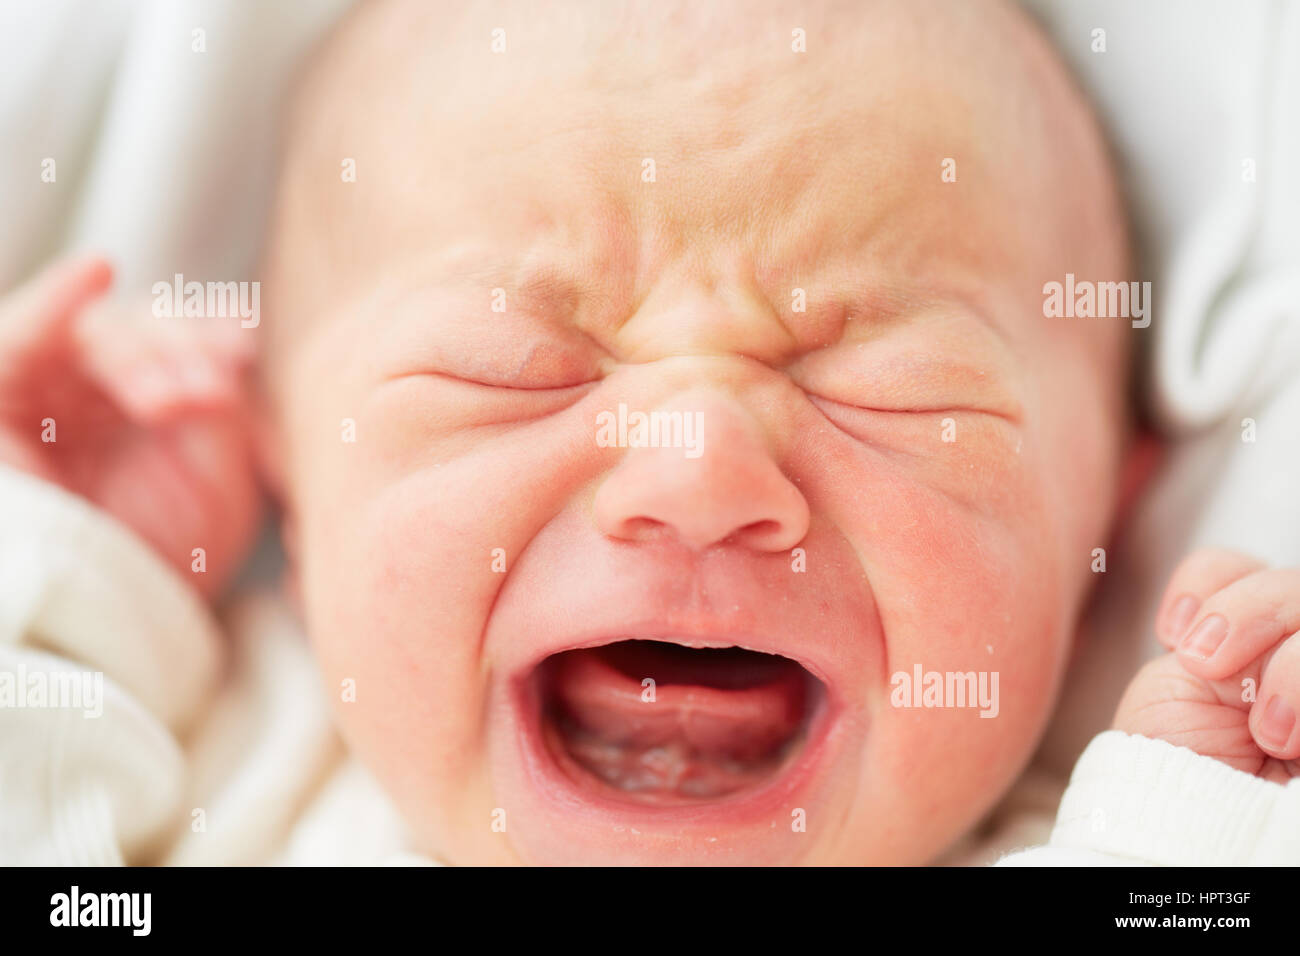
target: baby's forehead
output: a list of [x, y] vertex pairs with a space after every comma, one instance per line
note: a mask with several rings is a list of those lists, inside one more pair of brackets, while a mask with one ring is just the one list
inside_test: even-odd
[[854, 149], [856, 161], [869, 166], [926, 135], [953, 151], [1002, 146], [1004, 137], [1021, 133], [1009, 119], [1027, 117], [1046, 90], [1026, 82], [1028, 59], [1006, 49], [1025, 47], [1033, 34], [1008, 17], [971, 18], [966, 3], [920, 0], [850, 4], [823, 3], [794, 9], [773, 0], [747, 4], [577, 5], [581, 23], [517, 6], [503, 10], [471, 4], [460, 17], [435, 16], [440, 7], [390, 2], [364, 8], [378, 13], [344, 28], [315, 62], [297, 107], [299, 138], [383, 143], [408, 154], [394, 159], [407, 166], [422, 164], [459, 172], [485, 161], [514, 163], [519, 174], [528, 172], [520, 149], [562, 143], [566, 156], [574, 140], [592, 148], [572, 161], [590, 163], [599, 144], [612, 153], [657, 151], [709, 175], [712, 157], [748, 176], [747, 161], [782, 164], [771, 172], [789, 177], [802, 152], [827, 162], [834, 147]]
[[[1018, 70], [997, 65], [1010, 58], [999, 44], [1030, 45], [1029, 34], [1014, 23], [971, 19], [964, 4], [828, 4], [795, 11], [763, 3], [736, 35], [710, 33], [711, 23], [660, 17], [650, 37], [621, 35], [598, 22], [568, 33], [512, 10], [474, 8], [451, 21], [390, 3], [327, 50], [306, 100], [332, 104], [328, 121], [300, 122], [289, 165], [322, 164], [331, 153], [354, 161], [354, 182], [297, 177], [299, 197], [281, 200], [296, 246], [322, 245], [314, 258], [339, 280], [364, 284], [397, 261], [476, 247], [498, 251], [481, 268], [483, 280], [554, 275], [533, 284], [551, 294], [608, 294], [611, 282], [633, 283], [670, 261], [706, 274], [746, 268], [773, 289], [841, 287], [855, 275], [891, 289], [903, 277], [1003, 274], [1018, 267], [1052, 276], [1083, 264], [1041, 261], [1053, 238], [1095, 234], [1094, 223], [1060, 215], [1059, 194], [1096, 196], [1092, 214], [1099, 224], [1112, 202], [1104, 164], [1080, 162], [1079, 142], [1103, 154], [1077, 103], [1061, 143], [1043, 141], [1044, 118], [1061, 104], [1044, 101], [1044, 83], [1025, 84], [1043, 55], [1030, 48]], [[438, 57], [419, 55], [415, 37], [436, 25]], [[565, 274], [598, 277], [603, 281], [567, 282]], [[963, 36], [983, 22], [995, 24], [979, 35]]]

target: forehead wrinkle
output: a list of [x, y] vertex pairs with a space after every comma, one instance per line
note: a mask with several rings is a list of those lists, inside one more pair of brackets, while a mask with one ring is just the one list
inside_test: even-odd
[[[562, 198], [573, 199], [579, 189], [600, 186], [623, 197], [640, 214], [639, 203], [662, 198], [639, 188], [637, 162], [643, 141], [680, 143], [691, 157], [714, 157], [711, 171], [701, 162], [696, 183], [705, 190], [681, 200], [684, 243], [717, 241], [720, 230], [733, 230], [757, 260], [775, 263], [774, 301], [788, 303], [789, 288], [799, 283], [783, 277], [801, 275], [801, 265], [813, 265], [856, 243], [874, 254], [873, 272], [889, 266], [908, 273], [909, 267], [933, 270], [934, 235], [949, 234], [942, 247], [947, 257], [963, 257], [962, 268], [1006, 269], [1016, 255], [1012, 246], [1023, 238], [1010, 234], [991, 242], [968, 228], [980, 210], [980, 202], [995, 201], [988, 193], [1004, 187], [997, 172], [1007, 166], [1007, 155], [993, 148], [1008, 143], [1007, 135], [971, 138], [959, 125], [988, 117], [988, 96], [1005, 94], [1004, 84], [988, 91], [988, 78], [979, 73], [971, 79], [971, 65], [987, 66], [990, 73], [1002, 63], [982, 47], [973, 62], [963, 43], [947, 44], [942, 32], [906, 16], [888, 21], [889, 30], [880, 30], [865, 6], [851, 18], [846, 5], [844, 17], [829, 17], [829, 8], [820, 8], [828, 24], [858, 28], [847, 45], [836, 41], [817, 48], [816, 60], [799, 61], [799, 81], [790, 76], [759, 89], [747, 89], [741, 81], [750, 72], [743, 58], [724, 65], [717, 57], [719, 50], [755, 55], [765, 62], [766, 40], [733, 50], [727, 40], [696, 44], [697, 63], [714, 85], [698, 82], [685, 108], [666, 116], [643, 104], [638, 83], [652, 83], [658, 91], [665, 77], [637, 72], [630, 65], [653, 63], [657, 58], [631, 54], [627, 31], [597, 33], [606, 45], [606, 57], [583, 58], [587, 48], [574, 51], [574, 63], [588, 65], [584, 75], [592, 81], [590, 90], [571, 88], [565, 56], [555, 57], [567, 35], [562, 29], [539, 62], [557, 62], [563, 72], [542, 78], [545, 91], [564, 95], [546, 97], [535, 113], [515, 97], [516, 87], [498, 85], [504, 81], [517, 82], [516, 68], [503, 72], [506, 60], [489, 58], [484, 44], [473, 45], [475, 65], [488, 64], [487, 99], [451, 95], [449, 103], [463, 110], [480, 132], [486, 127], [479, 108], [490, 105], [494, 127], [502, 133], [493, 142], [503, 160], [507, 130], [527, 144], [530, 157], [557, 156], [568, 171], [567, 198], [540, 179], [543, 162], [515, 163], [531, 170], [532, 190], [545, 196], [559, 209]], [[654, 248], [615, 252], [612, 263], [599, 252], [577, 259], [578, 298], [598, 302], [596, 326], [610, 326], [632, 312], [647, 289], [643, 274], [660, 274], [650, 255], [659, 255]], [[979, 187], [960, 186], [958, 194], [935, 199], [952, 204], [946, 207], [925, 203], [926, 210], [904, 209], [914, 226], [883, 230], [901, 203], [908, 203], [925, 194], [902, 186], [916, 177], [937, 177], [929, 157], [916, 158], [880, 144], [905, 140], [914, 148], [932, 148], [958, 138], [960, 181]], [[866, 70], [860, 82], [842, 83], [845, 66], [876, 61], [862, 54], [877, 48], [866, 41], [873, 37], [897, 46], [916, 46], [918, 67], [899, 70], [891, 57], [880, 70]], [[484, 157], [476, 148], [472, 159], [463, 156], [464, 137], [444, 137], [449, 156], [461, 158], [438, 177], [444, 180], [458, 170], [482, 170]], [[852, 183], [854, 178], [868, 188], [845, 193], [852, 201], [871, 195], [871, 209], [857, 200], [852, 203], [852, 215], [845, 215], [846, 203], [824, 201], [827, 183]], [[384, 66], [373, 75], [373, 89], [435, 92], [435, 86], [408, 83]], [[459, 20], [455, 31], [435, 30], [459, 55], [469, 57], [467, 24]], [[875, 114], [876, 131], [858, 141], [856, 149], [835, 149], [850, 130]], [[412, 216], [405, 189], [393, 210], [422, 220], [410, 234], [428, 236], [428, 219], [455, 222], [455, 216]], [[919, 87], [933, 94], [937, 101], [919, 112], [905, 109]], [[568, 148], [586, 142], [569, 134], [586, 133], [588, 125], [599, 127], [602, 139], [596, 148]], [[543, 286], [537, 290], [542, 299], [571, 302], [574, 291]], [[719, 201], [715, 190], [719, 173], [732, 177], [740, 187]], [[381, 115], [370, 108], [352, 111], [355, 122], [380, 121]], [[970, 162], [978, 152], [989, 167], [982, 181], [972, 178], [978, 171]], [[563, 217], [576, 231], [588, 221], [570, 208]], [[1036, 103], [1038, 84], [1023, 84], [1014, 89]], [[752, 128], [754, 116], [780, 121], [779, 127]], [[427, 103], [418, 97], [406, 106], [427, 118]], [[626, 283], [602, 301], [604, 281]], [[647, 239], [643, 234], [621, 238], [628, 249]], [[688, 60], [681, 61], [683, 83], [693, 82]], [[665, 38], [688, 37], [691, 31], [669, 28]], [[512, 56], [519, 52], [520, 33], [512, 30]], [[1018, 189], [1024, 161], [1013, 164]], [[812, 42], [833, 34], [810, 29]], [[380, 128], [398, 129], [402, 123], [379, 123]], [[450, 69], [451, 76], [469, 75], [469, 70]], [[631, 176], [618, 160], [631, 159]], [[502, 115], [526, 122], [502, 124]], [[504, 285], [512, 280], [508, 275], [492, 277]], [[798, 108], [781, 109], [783, 97]], [[927, 141], [916, 141], [916, 133], [927, 131]], [[330, 235], [355, 234], [358, 230], [344, 229]], [[440, 59], [426, 56], [413, 58], [421, 63]], [[955, 4], [948, 14], [964, 10], [964, 4]], [[717, 229], [698, 219], [718, 220]], [[367, 182], [398, 180], [371, 176]], [[381, 151], [396, 159], [401, 150]], [[827, 96], [807, 95], [819, 87]], [[691, 136], [702, 131], [704, 136], [693, 143]], [[439, 113], [449, 105], [439, 98]], [[314, 112], [334, 116], [335, 109]], [[951, 110], [937, 109], [947, 100]], [[718, 121], [710, 134], [710, 117]], [[1006, 59], [1019, 60], [1015, 50]], [[913, 128], [914, 117], [924, 130]], [[887, 196], [893, 201], [875, 206]], [[410, 31], [398, 32], [411, 40]]]

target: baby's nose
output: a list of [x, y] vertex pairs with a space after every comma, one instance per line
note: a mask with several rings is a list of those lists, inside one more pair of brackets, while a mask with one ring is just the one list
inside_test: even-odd
[[[729, 540], [756, 550], [774, 552], [794, 548], [808, 530], [809, 510], [804, 497], [779, 468], [756, 420], [735, 399], [698, 389], [637, 419], [634, 410], [619, 413], [627, 422], [625, 455], [599, 485], [594, 503], [595, 520], [602, 533], [624, 540], [641, 540], [668, 532], [697, 550]], [[654, 415], [659, 415], [657, 438], [674, 429], [680, 412], [682, 442], [637, 439], [656, 437]], [[621, 420], [612, 420], [609, 426], [617, 428]]]

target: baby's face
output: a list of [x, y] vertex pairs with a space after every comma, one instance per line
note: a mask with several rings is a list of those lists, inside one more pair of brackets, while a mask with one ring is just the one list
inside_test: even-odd
[[[348, 741], [399, 805], [423, 848], [455, 862], [922, 862], [932, 858], [986, 812], [1026, 763], [1055, 701], [1096, 547], [1104, 546], [1119, 450], [1117, 319], [1044, 319], [1042, 285], [1069, 272], [1119, 279], [1112, 201], [1083, 162], [1051, 168], [959, 76], [867, 44], [863, 61], [895, 65], [858, 82], [847, 58], [789, 52], [790, 23], [767, 50], [642, 80], [554, 67], [558, 53], [492, 55], [487, 22], [464, 26], [475, 83], [440, 102], [437, 123], [396, 107], [337, 147], [357, 162], [357, 182], [330, 187], [340, 246], [310, 280], [313, 317], [279, 378], [295, 554], [305, 618]], [[928, 675], [973, 675], [974, 699], [960, 702], [925, 686]], [[634, 413], [680, 413], [681, 432], [639, 436]], [[1092, 190], [1070, 210], [1043, 197]], [[943, 180], [946, 157], [956, 159], [956, 183]]]

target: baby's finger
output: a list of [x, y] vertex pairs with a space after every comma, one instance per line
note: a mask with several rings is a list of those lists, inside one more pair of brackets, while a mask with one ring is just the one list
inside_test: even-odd
[[160, 340], [160, 350], [192, 396], [213, 401], [232, 401], [238, 396], [241, 379], [250, 364], [253, 353], [247, 346], [249, 336], [236, 326], [232, 332], [228, 327], [207, 328]]
[[230, 408], [239, 402], [239, 384], [232, 374], [199, 355], [181, 357], [163, 354], [151, 356], [121, 375], [104, 384], [119, 402], [130, 411], [136, 420], [148, 424], [159, 424], [170, 421], [185, 413], [196, 410], [212, 411]]
[[1171, 577], [1156, 618], [1156, 633], [1161, 644], [1172, 650], [1195, 617], [1199, 608], [1209, 597], [1233, 582], [1265, 567], [1264, 563], [1242, 553], [1223, 549], [1200, 549], [1184, 559]]
[[1264, 668], [1257, 699], [1250, 712], [1249, 723], [1252, 735], [1261, 748], [1278, 759], [1289, 760], [1300, 758], [1300, 734], [1297, 730], [1297, 715], [1300, 711], [1300, 635], [1292, 635], [1277, 648]]
[[164, 424], [191, 410], [216, 410], [231, 407], [239, 402], [239, 385], [234, 374], [200, 354], [192, 355], [176, 354], [155, 344], [123, 341], [116, 346], [87, 354], [86, 359], [97, 384], [133, 421], [148, 425]]
[[115, 304], [92, 310], [79, 330], [79, 345], [83, 361], [96, 384], [135, 421], [145, 424], [161, 424], [190, 409], [225, 409], [240, 401], [242, 370], [196, 346], [193, 337], [157, 329]]
[[1178, 658], [1191, 674], [1207, 680], [1219, 680], [1242, 669], [1300, 628], [1300, 569], [1266, 569], [1246, 576], [1228, 585], [1208, 598], [1180, 640], [1177, 649]]
[[112, 267], [103, 257], [92, 256], [68, 261], [61, 261], [49, 266], [7, 297], [0, 309], [0, 352], [10, 361], [29, 357], [33, 351], [46, 348], [54, 338], [67, 333], [84, 306], [104, 292], [112, 282]]
[[219, 323], [206, 330], [201, 338], [200, 345], [213, 360], [222, 362], [232, 367], [243, 368], [251, 364], [256, 355], [256, 330], [246, 329], [237, 324]]

